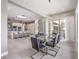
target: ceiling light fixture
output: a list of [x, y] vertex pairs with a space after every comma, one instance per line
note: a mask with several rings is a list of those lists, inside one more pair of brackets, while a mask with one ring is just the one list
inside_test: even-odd
[[48, 0], [50, 4], [51, 1], [52, 0]]
[[17, 18], [28, 18], [26, 17], [22, 15], [23, 16], [17, 16]]

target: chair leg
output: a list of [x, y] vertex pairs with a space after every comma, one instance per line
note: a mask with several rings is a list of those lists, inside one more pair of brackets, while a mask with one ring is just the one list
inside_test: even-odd
[[49, 53], [47, 53], [54, 57], [56, 56], [57, 52], [57, 51], [50, 49], [48, 49], [55, 52], [55, 55], [53, 55]]
[[[38, 53], [39, 52], [37, 52], [30, 57], [33, 59], [35, 58], [32, 57]], [[41, 59], [47, 54], [43, 55], [40, 59]]]
[[57, 46], [51, 49], [59, 50], [60, 48], [61, 47]]
[[34, 59], [32, 56], [30, 57], [33, 59]]
[[46, 55], [44, 55], [39, 59], [41, 59]]
[[61, 47], [57, 46], [55, 47], [59, 48]]
[[[55, 55], [52, 55], [53, 54], [47, 53], [48, 54], [52, 56], [55, 57], [57, 54], [60, 48], [60, 47], [56, 46], [58, 48], [58, 50], [56, 48], [53, 48], [53, 49], [48, 49], [55, 52]], [[55, 50], [52, 50], [55, 49]], [[56, 50], [57, 50], [57, 51]]]
[[55, 50], [49, 49], [50, 50], [56, 52]]
[[39, 52], [37, 52], [30, 57], [33, 59], [35, 58], [32, 57], [38, 53]]

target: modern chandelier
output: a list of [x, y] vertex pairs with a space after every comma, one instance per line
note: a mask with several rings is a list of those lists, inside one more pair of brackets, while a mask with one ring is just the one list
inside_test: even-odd
[[50, 4], [51, 1], [52, 0], [48, 0]]

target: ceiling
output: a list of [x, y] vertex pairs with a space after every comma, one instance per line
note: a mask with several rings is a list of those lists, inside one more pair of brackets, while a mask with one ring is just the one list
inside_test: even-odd
[[[19, 20], [20, 21], [31, 22], [40, 18], [41, 17], [31, 12], [20, 7], [11, 3], [8, 3], [8, 18], [12, 20], [13, 21]], [[19, 17], [19, 16], [23, 16], [22, 15], [26, 17], [26, 18]]]
[[49, 0], [8, 0], [11, 1], [19, 5], [24, 7], [25, 8], [29, 9], [41, 15], [45, 16], [59, 13], [64, 12], [75, 9], [77, 2], [77, 0], [51, 0], [50, 4], [48, 1]]

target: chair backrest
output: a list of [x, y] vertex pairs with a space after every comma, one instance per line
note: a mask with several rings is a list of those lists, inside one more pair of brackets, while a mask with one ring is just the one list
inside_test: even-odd
[[39, 51], [38, 44], [37, 38], [33, 37], [31, 37], [32, 47], [33, 48], [38, 51]]
[[58, 38], [57, 43], [61, 42], [60, 41], [60, 35], [58, 35]]
[[56, 45], [58, 42], [59, 44], [60, 38], [59, 32], [56, 37], [56, 43], [55, 41]]
[[35, 37], [31, 37], [32, 47], [33, 48], [37, 50], [38, 52], [39, 50], [40, 49], [44, 47], [43, 44], [42, 46], [43, 40], [38, 39]]
[[59, 44], [60, 39], [60, 35], [58, 34], [57, 33], [56, 37], [52, 38], [52, 41], [47, 42], [46, 45], [49, 46], [55, 47], [57, 44], [58, 42]]
[[56, 37], [54, 37], [53, 40], [53, 44], [52, 44], [54, 48], [56, 45]]

